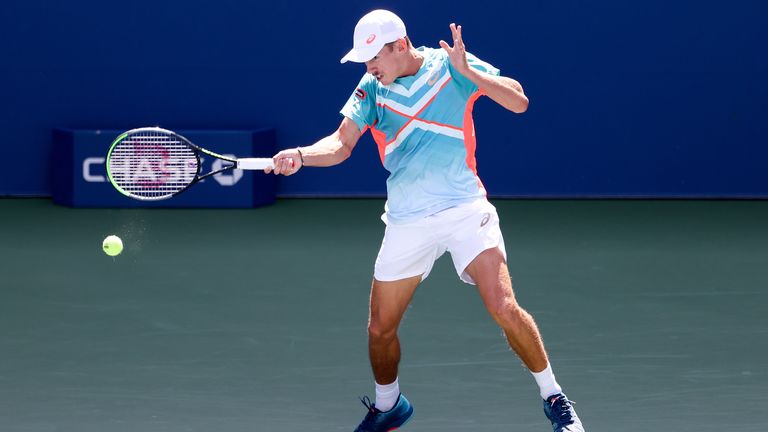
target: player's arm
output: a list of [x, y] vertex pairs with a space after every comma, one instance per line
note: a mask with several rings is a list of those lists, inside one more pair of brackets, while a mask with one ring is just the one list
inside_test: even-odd
[[528, 106], [528, 99], [524, 92], [520, 83], [513, 79], [508, 77], [491, 75], [480, 72], [470, 67], [464, 75], [469, 79], [490, 98], [505, 108], [516, 113], [522, 113], [526, 111]]
[[[356, 123], [345, 116], [338, 129], [330, 135], [309, 146], [283, 150], [274, 156], [275, 167], [274, 174], [292, 175], [304, 166], [311, 166], [326, 167], [339, 164], [349, 158], [362, 133]], [[266, 169], [267, 174], [272, 170]]]
[[325, 167], [339, 164], [349, 158], [362, 133], [356, 123], [347, 117], [344, 117], [338, 129], [332, 134], [322, 139], [311, 146], [303, 147], [299, 149], [303, 155], [305, 166], [311, 166]]
[[528, 106], [528, 100], [520, 83], [511, 78], [486, 74], [470, 67], [467, 60], [465, 48], [461, 33], [461, 26], [456, 26], [453, 22], [450, 26], [454, 42], [454, 47], [449, 46], [445, 41], [440, 40], [440, 45], [449, 55], [450, 61], [453, 67], [460, 73], [475, 84], [481, 90], [493, 100], [505, 108], [516, 113], [521, 113], [526, 111]]

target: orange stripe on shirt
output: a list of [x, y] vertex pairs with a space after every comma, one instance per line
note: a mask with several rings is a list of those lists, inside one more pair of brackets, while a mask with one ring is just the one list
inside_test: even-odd
[[476, 176], [480, 188], [485, 189], [477, 173], [477, 164], [475, 156], [476, 144], [476, 140], [474, 124], [472, 115], [474, 104], [479, 97], [484, 95], [484, 92], [478, 90], [469, 97], [465, 110], [463, 127], [464, 135], [464, 141], [466, 152], [466, 164]]
[[374, 125], [370, 127], [372, 136], [377, 146], [381, 162], [384, 164], [386, 145], [387, 145], [386, 141], [386, 137], [385, 133], [375, 128], [376, 122], [374, 122]]

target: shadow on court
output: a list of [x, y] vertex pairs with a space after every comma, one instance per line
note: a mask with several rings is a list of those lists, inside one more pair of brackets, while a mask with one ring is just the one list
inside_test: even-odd
[[[252, 210], [206, 210], [68, 209], [40, 199], [0, 199], [0, 431], [114, 432], [195, 431], [242, 432], [351, 431], [366, 413], [356, 397], [374, 394], [366, 347], [367, 298], [373, 264], [383, 232], [381, 200], [282, 200], [273, 206]], [[518, 299], [537, 319], [558, 378], [590, 431], [765, 431], [760, 413], [765, 410], [768, 290], [768, 201], [496, 201]], [[533, 379], [507, 347], [501, 333], [486, 314], [473, 287], [460, 282], [445, 256], [419, 289], [401, 328], [403, 355], [400, 374], [401, 387], [415, 406], [415, 417], [403, 431], [549, 431]], [[101, 241], [108, 233], [121, 236], [127, 249], [115, 259], [101, 253]]]

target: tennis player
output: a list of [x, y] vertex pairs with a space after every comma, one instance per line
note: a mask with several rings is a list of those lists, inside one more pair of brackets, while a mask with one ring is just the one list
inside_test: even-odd
[[349, 157], [362, 133], [370, 130], [377, 145], [382, 163], [390, 173], [387, 182], [388, 197], [383, 216], [386, 228], [375, 266], [370, 298], [369, 334], [369, 354], [375, 380], [375, 402], [362, 398], [368, 412], [356, 432], [385, 432], [401, 427], [412, 416], [413, 407], [399, 389], [398, 370], [400, 347], [397, 331], [405, 311], [418, 285], [427, 278], [435, 260], [447, 251], [451, 256], [457, 273], [464, 282], [475, 285], [489, 313], [503, 330], [511, 347], [528, 367], [538, 385], [545, 412], [555, 431], [584, 431], [579, 418], [555, 378], [534, 319], [516, 301], [507, 267], [505, 249], [496, 209], [486, 200], [486, 192], [477, 174], [475, 156], [475, 138], [472, 111], [475, 100], [484, 94], [511, 112], [524, 113], [529, 101], [517, 81], [500, 75], [499, 70], [465, 51], [461, 26], [450, 24], [454, 45], [440, 41], [441, 48], [414, 47], [407, 35], [403, 20], [387, 10], [375, 10], [362, 17], [355, 27], [353, 47], [341, 60], [366, 64], [367, 71], [341, 111], [343, 121], [334, 133], [309, 146], [281, 151], [274, 158], [276, 174], [292, 175], [305, 166], [331, 166], [341, 163]]

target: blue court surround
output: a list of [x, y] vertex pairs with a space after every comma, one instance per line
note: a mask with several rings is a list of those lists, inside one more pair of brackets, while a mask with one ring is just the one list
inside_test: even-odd
[[[340, 120], [339, 111], [365, 70], [361, 65], [338, 63], [350, 46], [355, 21], [373, 7], [385, 6], [402, 15], [414, 44], [437, 47], [439, 39], [450, 39], [449, 22], [462, 24], [467, 49], [522, 83], [531, 101], [528, 112], [518, 117], [482, 97], [475, 108], [478, 143], [477, 155], [479, 174], [492, 196], [553, 197], [768, 197], [768, 103], [768, 56], [764, 55], [768, 31], [768, 3], [758, 0], [681, 2], [596, 0], [589, 2], [505, 2], [482, 0], [472, 2], [391, 0], [382, 5], [363, 2], [245, 2], [238, 0], [190, 3], [179, 0], [106, 3], [89, 0], [63, 3], [7, 0], [0, 15], [0, 37], [4, 40], [0, 121], [3, 166], [0, 170], [0, 195], [52, 195], [51, 130], [56, 127], [129, 129], [148, 124], [173, 129], [246, 130], [275, 127], [278, 149], [306, 145], [334, 131]], [[327, 169], [308, 169], [278, 183], [279, 196], [383, 196], [385, 175], [369, 133], [344, 165]]]

